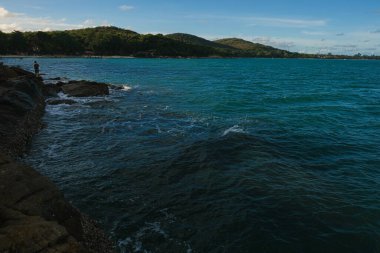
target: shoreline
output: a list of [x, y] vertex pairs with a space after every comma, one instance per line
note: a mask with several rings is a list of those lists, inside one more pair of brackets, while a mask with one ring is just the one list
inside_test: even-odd
[[151, 57], [140, 57], [130, 56], [114, 55], [110, 56], [92, 55], [34, 55], [0, 55], [0, 59], [5, 58], [59, 58], [63, 59], [68, 58], [73, 58], [96, 59], [303, 59], [308, 60], [306, 59], [313, 60], [376, 60], [380, 60], [380, 58], [356, 58], [348, 56], [346, 58], [320, 57], [226, 57], [220, 56], [198, 57], [184, 57], [180, 56], [172, 57], [163, 56]]
[[[17, 67], [10, 67], [0, 64], [0, 117], [0, 135], [2, 139], [0, 143], [0, 219], [3, 223], [0, 227], [0, 252], [53, 252], [62, 253], [67, 252], [80, 253], [89, 252], [110, 253], [115, 252], [115, 243], [110, 240], [97, 223], [68, 202], [62, 193], [49, 178], [41, 174], [33, 168], [19, 161], [19, 157], [28, 150], [33, 138], [43, 127], [42, 118], [45, 112], [46, 101], [49, 96], [46, 83], [44, 84], [42, 78], [36, 78], [33, 73]], [[104, 84], [95, 85], [90, 88], [88, 83], [75, 81], [64, 88], [71, 92], [78, 92], [78, 88], [88, 87], [84, 92], [91, 92], [95, 94], [99, 92], [108, 92], [104, 88]]]

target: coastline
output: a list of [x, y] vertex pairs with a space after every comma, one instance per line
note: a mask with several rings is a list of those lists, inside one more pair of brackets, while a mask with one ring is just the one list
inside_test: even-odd
[[59, 58], [63, 59], [68, 58], [74, 58], [97, 59], [303, 59], [308, 60], [306, 59], [313, 60], [376, 60], [380, 60], [380, 58], [356, 58], [352, 56], [342, 57], [344, 58], [324, 57], [226, 57], [220, 56], [198, 57], [184, 57], [180, 56], [172, 57], [167, 56], [147, 57], [126, 56], [118, 55], [107, 56], [97, 55], [40, 55], [0, 55], [0, 59], [5, 58]]
[[24, 154], [31, 142], [33, 136], [39, 132], [43, 125], [42, 118], [45, 111], [46, 88], [41, 78], [36, 78], [33, 73], [21, 69], [0, 64], [0, 134], [2, 141], [0, 145], [0, 218], [3, 224], [0, 228], [0, 252], [114, 252], [114, 245], [96, 223], [69, 203], [58, 189], [49, 179], [30, 167], [20, 162], [18, 157]]

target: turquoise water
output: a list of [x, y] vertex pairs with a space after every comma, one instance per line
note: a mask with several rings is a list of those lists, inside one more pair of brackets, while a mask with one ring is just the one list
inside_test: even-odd
[[[380, 61], [307, 60], [295, 59], [38, 59], [46, 78], [58, 76], [74, 79], [85, 79], [123, 85], [126, 89], [119, 91], [113, 90], [108, 97], [77, 99], [78, 104], [48, 106], [44, 120], [47, 126], [35, 139], [25, 161], [52, 179], [74, 205], [101, 222], [123, 252], [361, 252], [380, 252]], [[6, 63], [31, 68], [33, 59], [2, 59]]]

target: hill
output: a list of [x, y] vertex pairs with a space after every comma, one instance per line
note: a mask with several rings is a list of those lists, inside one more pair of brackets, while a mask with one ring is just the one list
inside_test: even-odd
[[[354, 58], [356, 57], [327, 55], [299, 54], [256, 43], [251, 42], [236, 38], [231, 38], [213, 41], [210, 41], [190, 34], [178, 33], [166, 35], [159, 34], [155, 35], [149, 34], [140, 34], [133, 31], [112, 26], [110, 27], [98, 27], [64, 31], [36, 32], [23, 32], [15, 31], [11, 33], [6, 33], [0, 32], [0, 55], [43, 55], [70, 56], [123, 56], [146, 57], [255, 57], [278, 58], [293, 58], [297, 57], [318, 58]], [[380, 57], [373, 56], [373, 57], [359, 55], [356, 58], [361, 59], [379, 59]]]
[[227, 39], [222, 39], [214, 41], [216, 43], [223, 45], [228, 46], [232, 48], [238, 49], [253, 55], [257, 56], [266, 57], [264, 56], [287, 57], [293, 57], [299, 55], [295, 53], [294, 53], [284, 50], [279, 49], [269, 46], [257, 43], [255, 43], [241, 39], [237, 38], [225, 38]]
[[194, 35], [182, 33], [176, 33], [172, 34], [164, 35], [168, 38], [178, 41], [188, 44], [202, 46], [227, 50], [233, 50], [236, 48], [230, 47], [232, 46], [222, 44], [207, 40], [203, 38]]
[[142, 57], [254, 57], [258, 56], [263, 57], [289, 57], [293, 55], [289, 52], [276, 49], [262, 45], [258, 49], [266, 48], [263, 50], [259, 50], [253, 49], [247, 50], [223, 43], [210, 41], [190, 34], [178, 33], [166, 35], [159, 34], [155, 35], [149, 34], [143, 35], [130, 30], [123, 29], [110, 26], [112, 27], [98, 27], [63, 31], [39, 32], [19, 32], [17, 31], [7, 34], [0, 32], [0, 54], [33, 55], [89, 55], [110, 56], [114, 55]]

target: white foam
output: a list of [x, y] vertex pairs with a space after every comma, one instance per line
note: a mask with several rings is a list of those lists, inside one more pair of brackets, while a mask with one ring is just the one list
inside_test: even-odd
[[122, 85], [123, 88], [121, 89], [124, 91], [129, 91], [133, 88], [131, 86], [127, 85]]
[[225, 136], [231, 133], [245, 133], [247, 132], [243, 130], [245, 129], [240, 128], [239, 125], [233, 125], [235, 126], [231, 127], [224, 131], [223, 135], [221, 136]]
[[168, 234], [161, 228], [160, 223], [161, 222], [145, 222], [145, 226], [139, 229], [135, 235], [135, 236], [131, 237], [127, 237], [126, 239], [118, 241], [118, 245], [121, 253], [127, 253], [127, 248], [132, 248], [134, 253], [135, 252], [148, 252], [143, 248], [142, 241], [143, 237], [145, 236], [147, 232], [152, 232], [160, 234], [166, 238], [168, 238]]

